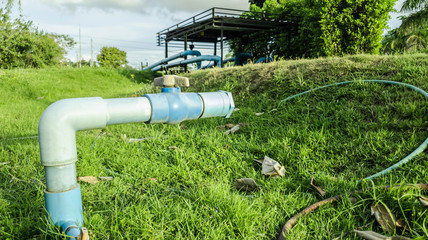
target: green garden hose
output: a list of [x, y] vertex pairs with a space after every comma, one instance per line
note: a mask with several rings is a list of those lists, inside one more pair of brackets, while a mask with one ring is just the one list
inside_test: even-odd
[[[361, 80], [357, 81], [348, 81], [336, 83], [331, 84], [312, 89], [286, 98], [279, 102], [279, 107], [285, 102], [302, 95], [318, 90], [334, 86], [351, 84], [352, 83], [364, 82], [375, 83], [379, 83], [397, 85], [406, 87], [422, 94], [428, 99], [428, 93], [421, 89], [412, 85], [400, 82], [391, 81], [383, 80]], [[388, 173], [394, 169], [399, 167], [410, 161], [412, 159], [417, 155], [423, 152], [427, 148], [428, 144], [428, 137], [422, 144], [411, 153], [407, 156], [398, 162], [391, 166], [377, 173], [365, 178], [366, 179], [373, 179], [384, 175]]]

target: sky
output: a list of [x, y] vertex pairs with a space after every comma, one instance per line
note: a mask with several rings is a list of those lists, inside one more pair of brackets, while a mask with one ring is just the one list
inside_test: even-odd
[[[40, 29], [49, 32], [70, 35], [77, 43], [75, 47], [71, 49], [66, 57], [74, 61], [78, 60], [79, 52], [79, 28], [81, 36], [82, 59], [91, 60], [91, 38], [93, 43], [93, 54], [94, 60], [103, 46], [111, 46], [116, 47], [127, 52], [127, 58], [129, 65], [138, 68], [144, 63], [152, 63], [164, 58], [164, 47], [157, 46], [156, 33], [194, 15], [213, 7], [221, 7], [248, 10], [249, 6], [248, 0], [21, 0], [21, 13], [25, 19], [30, 20]], [[392, 29], [399, 26], [400, 22], [397, 18], [400, 14], [392, 13], [389, 24]], [[177, 53], [183, 50], [178, 48], [170, 48], [169, 54]], [[202, 54], [213, 54], [211, 50], [201, 50]], [[399, 0], [396, 5], [397, 10], [401, 5], [403, 0]], [[195, 48], [197, 51], [197, 43]]]

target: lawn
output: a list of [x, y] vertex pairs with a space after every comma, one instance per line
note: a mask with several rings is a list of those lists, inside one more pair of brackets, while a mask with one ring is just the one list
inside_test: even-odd
[[[240, 67], [197, 71], [187, 74], [192, 86], [184, 91], [211, 91], [224, 90], [233, 92], [237, 110], [229, 119], [219, 118], [193, 120], [174, 125], [140, 123], [108, 126], [108, 128], [77, 132], [77, 176], [113, 177], [112, 181], [101, 181], [96, 184], [81, 182], [85, 224], [90, 232], [91, 239], [276, 239], [286, 221], [306, 207], [326, 198], [364, 188], [363, 192], [325, 206], [301, 218], [289, 234], [289, 239], [333, 239], [355, 229], [371, 230], [388, 236], [370, 213], [372, 203], [383, 203], [399, 219], [404, 219], [408, 226], [402, 235], [415, 239], [428, 238], [428, 213], [417, 198], [428, 194], [411, 185], [418, 183], [428, 183], [428, 154], [427, 150], [402, 167], [372, 181], [361, 180], [395, 163], [410, 153], [428, 137], [428, 101], [418, 93], [405, 87], [357, 82], [364, 79], [380, 79], [404, 82], [428, 91], [428, 54], [409, 55], [381, 56], [362, 55], [328, 58], [292, 60]], [[44, 170], [40, 163], [37, 135], [37, 122], [43, 110], [52, 103], [63, 98], [99, 96], [105, 98], [128, 97], [157, 91], [144, 79], [135, 80], [128, 72], [105, 69], [50, 68], [46, 69], [2, 70], [0, 75], [0, 239], [47, 239], [64, 238], [60, 231], [50, 226], [45, 216], [43, 191], [45, 187]], [[269, 156], [285, 167], [285, 177], [271, 178], [261, 174], [261, 165], [253, 160]], [[326, 84], [342, 81], [358, 81], [353, 84], [320, 90], [294, 99], [279, 106], [280, 99]], [[252, 178], [260, 187], [256, 192], [242, 192], [232, 187], [238, 178]], [[323, 197], [309, 185], [312, 176], [325, 191], [327, 196]], [[225, 135], [228, 123], [243, 125], [235, 134]], [[403, 187], [383, 191], [381, 185], [399, 185]], [[350, 233], [343, 239], [361, 239], [354, 233]], [[146, 139], [138, 142], [128, 142], [129, 138]]]

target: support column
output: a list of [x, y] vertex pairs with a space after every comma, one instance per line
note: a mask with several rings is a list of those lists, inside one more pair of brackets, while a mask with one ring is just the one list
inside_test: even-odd
[[165, 40], [165, 58], [168, 58], [168, 41]]
[[[184, 47], [185, 52], [187, 49], [187, 33], [185, 36]], [[184, 69], [184, 70], [186, 73], [188, 69], [187, 68], [187, 64], [185, 64]], [[187, 59], [187, 56], [184, 56], [184, 59]]]
[[214, 43], [214, 54], [212, 55], [217, 56], [217, 38]]
[[[221, 65], [223, 62], [223, 43], [224, 45], [223, 40], [223, 23], [221, 23]], [[220, 66], [218, 67], [223, 67], [221, 66]]]

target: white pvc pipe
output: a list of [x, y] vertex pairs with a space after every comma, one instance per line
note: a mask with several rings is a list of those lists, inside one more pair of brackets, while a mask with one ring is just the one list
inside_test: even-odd
[[81, 130], [99, 128], [103, 128], [107, 125], [112, 124], [135, 122], [145, 122], [151, 119], [151, 106], [149, 100], [144, 97], [134, 98], [104, 99], [96, 97], [94, 98], [86, 98], [66, 99], [58, 101], [48, 107], [43, 113], [40, 119], [39, 126], [39, 140], [42, 165], [45, 166], [47, 189], [50, 192], [63, 192], [77, 187], [75, 162], [77, 161], [76, 139], [75, 132]]

